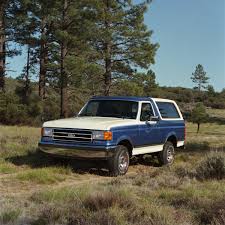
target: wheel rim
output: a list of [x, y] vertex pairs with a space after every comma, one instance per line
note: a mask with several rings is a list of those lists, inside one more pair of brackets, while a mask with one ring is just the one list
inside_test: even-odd
[[127, 152], [122, 152], [119, 157], [119, 170], [121, 174], [126, 173], [127, 170], [129, 165], [129, 156]]
[[173, 146], [168, 146], [167, 151], [167, 159], [168, 163], [172, 163], [174, 159], [174, 150]]

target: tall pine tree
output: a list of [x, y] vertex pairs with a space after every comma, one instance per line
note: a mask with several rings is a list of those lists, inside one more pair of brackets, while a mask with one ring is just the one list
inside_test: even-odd
[[55, 18], [55, 0], [16, 0], [12, 5], [10, 11], [12, 16], [15, 18], [12, 22], [13, 26], [15, 30], [14, 35], [14, 41], [18, 43], [23, 46], [32, 41], [32, 45], [28, 46], [31, 48], [32, 58], [36, 58], [36, 61], [32, 59], [32, 63], [39, 64], [39, 95], [42, 100], [45, 98], [46, 88], [46, 82], [48, 70], [49, 58], [49, 51], [50, 46], [54, 40], [52, 40], [52, 25]]
[[208, 82], [209, 78], [204, 70], [203, 66], [200, 64], [199, 63], [196, 67], [195, 71], [196, 72], [192, 73], [191, 79], [197, 86], [193, 87], [196, 89], [200, 92], [201, 90], [206, 88], [207, 87], [206, 85]]
[[61, 98], [61, 117], [67, 117], [69, 114], [69, 102], [71, 95], [75, 88], [82, 85], [82, 81], [94, 71], [98, 71], [98, 66], [96, 66], [95, 61], [96, 59], [94, 55], [96, 52], [91, 49], [90, 42], [90, 28], [93, 24], [89, 22], [94, 18], [87, 18], [91, 15], [86, 12], [87, 6], [84, 1], [70, 0], [58, 0], [58, 8], [57, 6], [58, 13], [55, 20], [54, 25], [54, 36], [56, 45], [54, 46], [59, 49], [60, 55], [57, 56], [57, 50], [53, 56], [57, 61], [56, 65], [56, 69], [58, 65], [59, 76], [58, 76]]
[[40, 65], [39, 80], [39, 95], [42, 100], [46, 97], [46, 83], [48, 79], [48, 75], [50, 68], [51, 60], [51, 56], [50, 58], [52, 46], [55, 40], [54, 41], [53, 34], [54, 30], [53, 30], [55, 18], [57, 15], [55, 14], [57, 3], [57, 1], [53, 0], [37, 0], [37, 4], [38, 6], [36, 10], [36, 17], [37, 17], [39, 21], [38, 26], [39, 34], [38, 44], [39, 42], [39, 54], [38, 56]]
[[5, 71], [6, 53], [6, 42], [5, 25], [6, 27], [5, 20], [5, 8], [7, 4], [7, 2], [6, 0], [2, 0], [0, 3], [0, 91], [4, 91], [5, 87]]
[[158, 47], [158, 44], [151, 44], [150, 39], [153, 31], [149, 31], [144, 23], [144, 14], [147, 9], [147, 3], [135, 4], [130, 0], [124, 0], [120, 1], [114, 0], [98, 0], [98, 1], [89, 1], [91, 11], [96, 13], [94, 22], [95, 24], [95, 29], [92, 34], [92, 45], [98, 53], [98, 57], [95, 61], [104, 68], [104, 73], [102, 74], [104, 81], [104, 85], [103, 95], [109, 95], [111, 86], [114, 80], [130, 76], [132, 76], [134, 72], [137, 68], [141, 68], [148, 69], [150, 65], [154, 63], [154, 57]]

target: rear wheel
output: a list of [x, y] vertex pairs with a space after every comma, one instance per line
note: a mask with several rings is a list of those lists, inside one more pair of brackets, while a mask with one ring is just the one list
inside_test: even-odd
[[175, 151], [174, 150], [174, 146], [172, 142], [168, 141], [164, 144], [163, 149], [163, 151], [159, 152], [158, 155], [158, 159], [160, 164], [163, 165], [171, 165], [174, 161], [174, 155]]
[[127, 173], [129, 165], [129, 161], [130, 161], [129, 157], [129, 153], [127, 147], [122, 145], [118, 145], [116, 149], [116, 152], [114, 156], [108, 160], [109, 169], [111, 177], [112, 176], [116, 176], [125, 175]]

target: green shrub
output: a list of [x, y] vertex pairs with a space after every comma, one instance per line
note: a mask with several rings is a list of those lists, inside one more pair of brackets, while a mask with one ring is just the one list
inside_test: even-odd
[[215, 154], [208, 155], [199, 165], [196, 169], [196, 177], [201, 180], [210, 179], [219, 179], [217, 180], [224, 179], [225, 177], [225, 157], [221, 154], [217, 153], [213, 153]]

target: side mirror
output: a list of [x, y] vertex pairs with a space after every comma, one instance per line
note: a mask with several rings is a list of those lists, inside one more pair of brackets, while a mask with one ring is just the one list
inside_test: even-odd
[[159, 121], [159, 116], [151, 116], [150, 119], [150, 121], [154, 121], [155, 122]]

